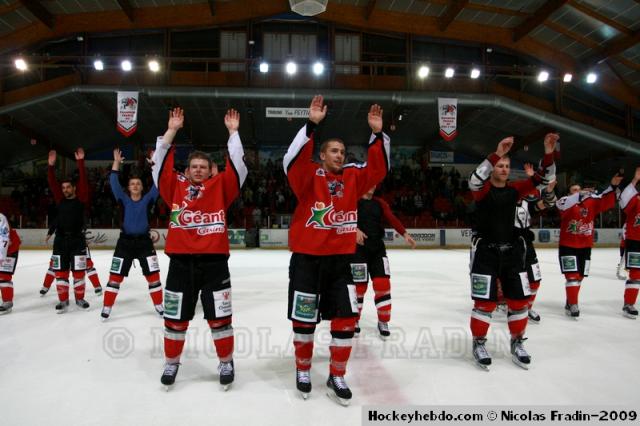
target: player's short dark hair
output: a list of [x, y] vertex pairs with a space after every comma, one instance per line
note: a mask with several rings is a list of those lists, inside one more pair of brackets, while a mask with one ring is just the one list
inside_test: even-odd
[[189, 167], [192, 160], [197, 159], [202, 159], [207, 161], [209, 165], [210, 169], [212, 166], [212, 161], [210, 156], [206, 153], [205, 152], [196, 150], [190, 153], [187, 160], [187, 167]]
[[73, 179], [70, 178], [66, 178], [60, 181], [60, 183], [61, 187], [64, 183], [69, 183], [71, 186], [76, 187], [76, 184]]
[[346, 148], [346, 145], [342, 139], [338, 138], [331, 138], [322, 142], [322, 143], [320, 146], [320, 152], [325, 152], [327, 149], [330, 142], [337, 142], [341, 144]]
[[140, 180], [140, 181], [144, 189], [144, 182], [141, 176], [133, 174], [128, 177], [128, 185], [132, 179]]

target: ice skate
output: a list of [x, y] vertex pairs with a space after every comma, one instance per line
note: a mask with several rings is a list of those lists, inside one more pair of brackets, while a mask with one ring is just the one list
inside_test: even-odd
[[389, 338], [390, 334], [388, 323], [389, 322], [383, 322], [379, 321], [378, 324], [378, 329], [380, 338], [384, 341], [385, 341]]
[[178, 363], [166, 363], [164, 367], [163, 373], [161, 377], [161, 383], [166, 386], [164, 390], [169, 391], [175, 382], [175, 381], [180, 364]]
[[56, 303], [55, 309], [57, 314], [62, 314], [67, 312], [68, 310], [69, 305], [69, 301], [67, 300], [68, 301], [60, 302], [57, 305]]
[[486, 340], [485, 338], [473, 338], [473, 354], [476, 365], [485, 371], [489, 371], [489, 365], [491, 365], [492, 361], [491, 357], [488, 352], [485, 346]]
[[12, 311], [13, 303], [14, 302], [5, 302], [0, 305], [0, 315], [4, 315], [9, 313]]
[[526, 370], [528, 370], [531, 360], [531, 358], [524, 348], [523, 342], [526, 338], [519, 337], [521, 338], [511, 339], [511, 347], [512, 361], [518, 366]]
[[637, 319], [638, 315], [638, 310], [634, 307], [636, 306], [629, 304], [625, 304], [622, 310], [623, 312], [623, 316], [624, 316], [631, 319]]
[[223, 390], [226, 391], [230, 388], [234, 380], [234, 363], [232, 359], [231, 361], [227, 362], [220, 362], [219, 367], [218, 365], [219, 379], [220, 384]]
[[361, 332], [361, 329], [359, 325], [359, 321], [357, 321], [354, 330], [354, 337], [358, 337]]
[[153, 306], [157, 314], [161, 317], [165, 316], [164, 315], [164, 311], [163, 304], [158, 304]]
[[579, 304], [568, 304], [568, 302], [565, 306], [565, 312], [567, 316], [571, 317], [575, 320], [579, 320], [578, 319], [580, 315], [580, 311], [578, 305]]
[[528, 317], [529, 321], [530, 321], [537, 324], [538, 323], [539, 323], [541, 319], [539, 314], [534, 310], [533, 309], [529, 309], [528, 312]]
[[100, 286], [99, 286], [94, 289], [95, 294], [98, 296], [102, 295], [103, 291], [102, 287]]
[[102, 308], [101, 315], [102, 321], [104, 322], [108, 320], [110, 316], [112, 309], [113, 308], [109, 306], [105, 306]]
[[348, 406], [352, 397], [352, 393], [349, 388], [344, 379], [344, 376], [335, 376], [330, 374], [327, 383], [327, 395], [338, 403], [343, 406]]
[[617, 279], [622, 280], [626, 280], [627, 278], [627, 274], [625, 268], [625, 264], [623, 259], [621, 259], [621, 260], [617, 267], [616, 274]]
[[88, 302], [84, 299], [77, 299], [75, 302], [75, 303], [78, 307], [79, 308], [83, 310], [87, 310], [90, 306]]
[[312, 387], [311, 383], [310, 372], [309, 370], [302, 370], [296, 369], [296, 386], [297, 390], [301, 393], [302, 398], [305, 400], [309, 398]]
[[42, 297], [46, 295], [50, 288], [43, 286], [39, 291], [40, 296]]

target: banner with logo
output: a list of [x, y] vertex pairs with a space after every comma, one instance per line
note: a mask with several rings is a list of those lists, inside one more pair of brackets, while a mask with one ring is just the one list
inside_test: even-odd
[[454, 163], [454, 152], [440, 151], [432, 151], [434, 150], [430, 151], [429, 161], [432, 163]]
[[136, 131], [137, 127], [138, 97], [138, 92], [117, 92], [117, 130], [126, 137], [130, 136]]
[[451, 141], [457, 136], [457, 98], [438, 98], [438, 107], [439, 125], [440, 129], [439, 133], [444, 140]]

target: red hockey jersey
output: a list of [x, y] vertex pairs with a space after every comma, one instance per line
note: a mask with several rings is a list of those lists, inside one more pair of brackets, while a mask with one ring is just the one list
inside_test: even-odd
[[623, 191], [620, 197], [620, 206], [623, 210], [626, 216], [625, 226], [623, 229], [623, 237], [626, 239], [640, 241], [640, 197], [636, 188], [631, 182]]
[[171, 210], [165, 250], [166, 254], [229, 254], [229, 246], [227, 230], [226, 210], [239, 194], [248, 172], [243, 160], [244, 153], [238, 132], [229, 137], [228, 144], [229, 154], [224, 171], [198, 184], [192, 184], [188, 178], [174, 169], [174, 161], [175, 147], [164, 144], [162, 136], [158, 138], [152, 171], [153, 178], [161, 196]]
[[298, 200], [289, 234], [289, 247], [292, 252], [315, 255], [353, 254], [356, 248], [357, 208], [358, 200], [371, 188], [383, 180], [390, 167], [390, 138], [385, 134], [372, 134], [369, 141], [367, 162], [361, 165], [351, 164], [344, 165], [342, 174], [336, 175], [325, 170], [312, 160], [314, 143], [313, 134], [307, 136], [306, 124], [297, 134], [284, 157], [283, 164], [290, 185]]
[[583, 195], [577, 193], [563, 197], [556, 202], [556, 206], [560, 213], [561, 219], [560, 240], [559, 245], [574, 248], [589, 248], [593, 246], [594, 230], [594, 219], [599, 214], [614, 207], [616, 199], [616, 192], [610, 185], [603, 193], [598, 195], [592, 194]]
[[0, 213], [0, 261], [4, 260], [8, 254], [12, 254], [18, 252], [21, 242], [20, 238], [15, 229], [11, 228], [7, 219], [4, 215]]

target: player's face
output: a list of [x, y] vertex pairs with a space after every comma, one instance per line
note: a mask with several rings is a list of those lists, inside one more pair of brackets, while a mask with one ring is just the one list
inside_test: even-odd
[[188, 176], [192, 183], [201, 183], [212, 175], [212, 169], [207, 160], [198, 158], [191, 159], [188, 169]]
[[340, 173], [343, 167], [345, 156], [345, 146], [341, 143], [337, 141], [329, 141], [324, 151], [320, 153], [320, 158], [323, 163], [325, 169], [332, 173]]
[[581, 189], [582, 189], [580, 185], [572, 185], [569, 190], [569, 193], [572, 195], [581, 191]]
[[143, 190], [142, 180], [138, 179], [130, 179], [128, 184], [128, 188], [129, 192], [132, 196], [137, 196], [141, 194]]
[[75, 197], [76, 193], [76, 188], [72, 184], [68, 182], [64, 182], [61, 187], [62, 189], [63, 196], [68, 199], [71, 199]]
[[509, 177], [510, 171], [510, 158], [501, 158], [498, 162], [494, 167], [494, 169], [492, 173], [492, 177], [499, 182], [506, 183]]

